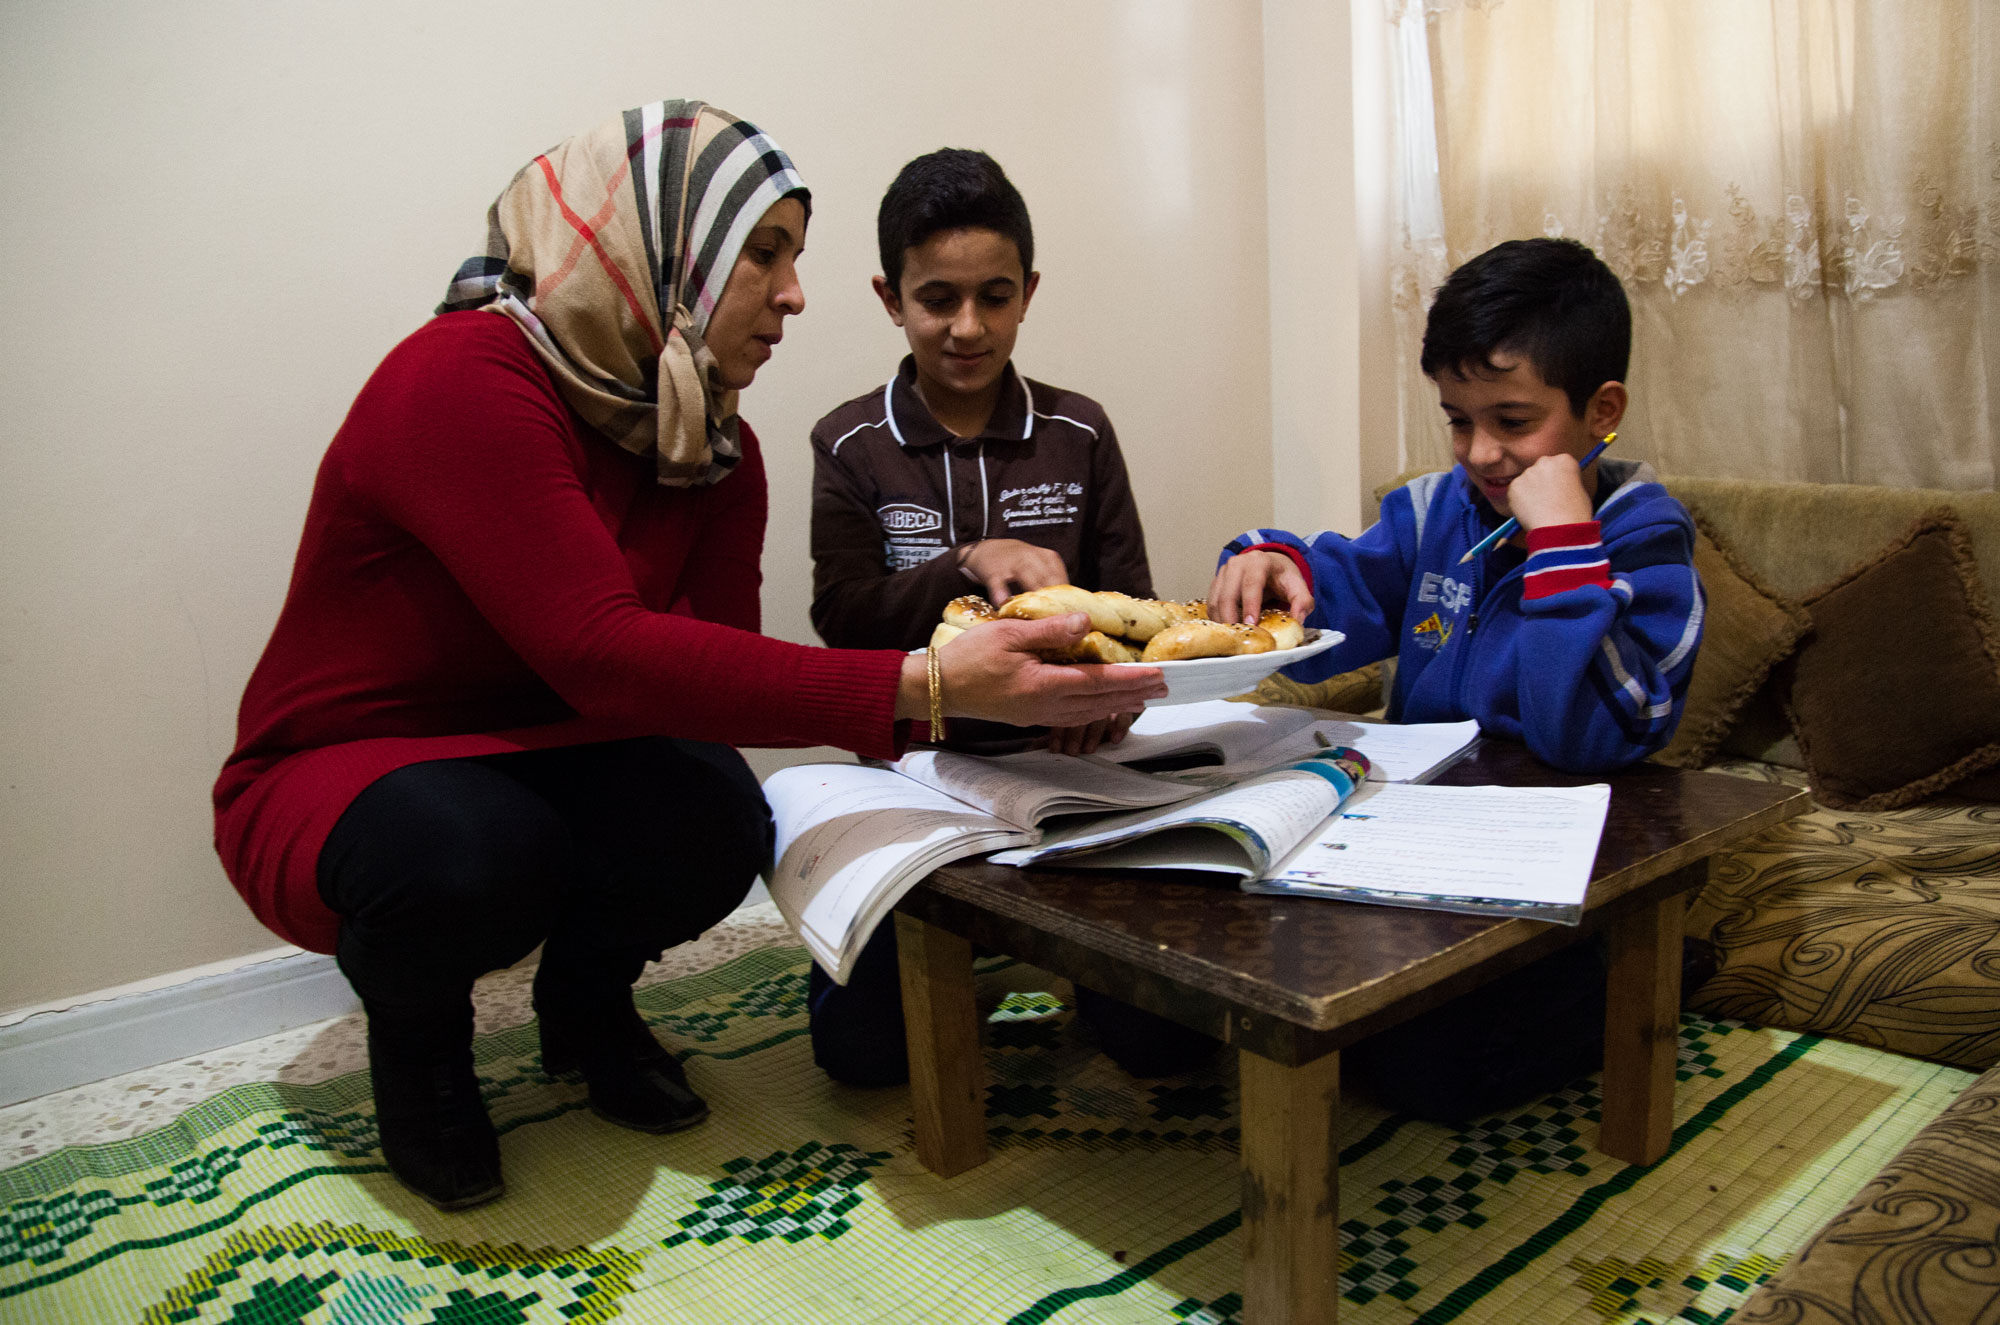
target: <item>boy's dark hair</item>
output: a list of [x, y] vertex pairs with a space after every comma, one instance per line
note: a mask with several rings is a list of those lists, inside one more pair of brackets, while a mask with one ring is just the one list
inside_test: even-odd
[[1544, 382], [1565, 392], [1574, 414], [1580, 417], [1593, 393], [1605, 382], [1625, 380], [1631, 341], [1631, 311], [1621, 283], [1588, 246], [1568, 238], [1539, 238], [1504, 242], [1467, 261], [1450, 274], [1429, 310], [1419, 365], [1434, 380], [1440, 372], [1473, 373], [1497, 371], [1492, 357], [1501, 351], [1521, 356], [1534, 365]]
[[914, 159], [902, 168], [883, 197], [878, 213], [877, 230], [883, 273], [891, 289], [900, 294], [905, 252], [942, 230], [977, 227], [992, 230], [1015, 243], [1024, 275], [1033, 271], [1033, 234], [1025, 201], [997, 163], [983, 151], [944, 148]]

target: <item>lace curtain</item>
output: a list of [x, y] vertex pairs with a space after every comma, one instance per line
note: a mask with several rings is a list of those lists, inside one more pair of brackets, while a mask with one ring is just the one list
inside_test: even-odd
[[1506, 238], [1564, 234], [1588, 242], [1623, 279], [1634, 309], [1633, 406], [1620, 440], [1668, 473], [1991, 490], [2000, 467], [2000, 11], [1994, 0], [1383, 0], [1391, 28], [1392, 200], [1401, 241], [1393, 266], [1407, 463], [1448, 463], [1449, 449], [1432, 395], [1414, 368], [1424, 307], [1445, 269]]

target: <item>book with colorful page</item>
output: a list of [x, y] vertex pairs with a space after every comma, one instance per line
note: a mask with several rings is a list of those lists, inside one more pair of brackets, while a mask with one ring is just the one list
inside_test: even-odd
[[[994, 851], [1006, 862], [1214, 869], [1273, 883], [1272, 870], [1307, 845], [1361, 780], [1355, 769], [1370, 769], [1372, 781], [1423, 780], [1459, 756], [1477, 739], [1476, 723], [1402, 725], [1341, 718], [1310, 710], [1221, 701], [1147, 710], [1123, 743], [1080, 758], [1041, 750], [995, 757], [919, 749], [895, 764], [812, 764], [781, 770], [763, 784], [777, 827], [776, 858], [767, 882], [778, 909], [822, 966], [844, 982], [861, 948], [905, 892], [941, 864]], [[1292, 878], [1301, 891], [1324, 886], [1324, 880]], [[1130, 861], [1108, 854], [1133, 845]]]
[[1365, 775], [1366, 759], [1352, 751], [1318, 751], [1295, 768], [1267, 770], [1220, 789], [1181, 779], [1137, 772], [1111, 762], [1042, 752], [991, 758], [921, 750], [891, 766], [815, 764], [779, 770], [763, 783], [777, 829], [775, 861], [767, 881], [773, 901], [822, 967], [844, 983], [867, 940], [905, 892], [941, 864], [1006, 848], [1035, 846], [1045, 841], [1044, 820], [1085, 814], [1089, 825], [1116, 811], [1146, 815], [1153, 827], [1130, 832], [1166, 831], [1198, 823], [1223, 823], [1247, 841], [1292, 846], [1328, 815]]
[[1184, 868], [1217, 870], [1255, 879], [1302, 845], [1369, 778], [1369, 760], [1357, 750], [1337, 746], [1222, 787], [1196, 799], [1157, 809], [1144, 809], [1069, 825], [1044, 835], [1038, 844], [994, 853], [993, 863], [1022, 866], [1054, 865], [1096, 868]]

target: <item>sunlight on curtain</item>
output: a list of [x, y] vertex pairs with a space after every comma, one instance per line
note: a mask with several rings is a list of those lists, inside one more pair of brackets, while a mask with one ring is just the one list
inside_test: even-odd
[[1437, 151], [1438, 138], [1424, 0], [1385, 0], [1390, 36], [1387, 46], [1389, 116], [1388, 195], [1392, 232], [1399, 242], [1391, 260], [1391, 310], [1395, 331], [1396, 393], [1400, 431], [1398, 472], [1450, 463], [1448, 445], [1440, 454], [1435, 446], [1445, 438], [1436, 393], [1419, 366], [1424, 320], [1433, 293], [1449, 273]]
[[[1592, 245], [1625, 282], [1634, 310], [1633, 408], [1621, 437], [1668, 473], [1990, 490], [2000, 467], [2000, 4], [1993, 0], [1384, 0], [1392, 24], [1421, 2], [1427, 21], [1444, 249], [1453, 265], [1506, 238], [1567, 234]], [[1414, 462], [1447, 460], [1448, 445], [1436, 418], [1417, 415], [1404, 443]], [[1399, 274], [1405, 300], [1436, 285], [1412, 246]], [[1410, 110], [1398, 115], [1400, 133], [1422, 121]]]

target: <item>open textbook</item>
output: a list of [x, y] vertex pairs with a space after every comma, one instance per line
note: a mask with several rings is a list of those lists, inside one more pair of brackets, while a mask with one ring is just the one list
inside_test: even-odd
[[[779, 833], [769, 895], [820, 964], [845, 982], [864, 944], [904, 894], [941, 865], [987, 853], [1006, 865], [1221, 871], [1247, 890], [1577, 922], [1603, 826], [1609, 790], [1420, 786], [1477, 741], [1475, 723], [1398, 725], [1218, 701], [1147, 710], [1123, 743], [1086, 758], [1040, 751], [994, 758], [917, 750], [894, 765], [804, 765], [776, 772], [763, 786]], [[1191, 756], [1207, 762], [1170, 773], [1144, 773], [1139, 767]]]
[[[1468, 747], [1477, 735], [1476, 723], [1400, 725], [1330, 718], [1309, 710], [1219, 701], [1146, 710], [1124, 742], [1084, 758], [1039, 751], [991, 758], [920, 749], [892, 766], [816, 764], [781, 770], [763, 784], [777, 827], [776, 862], [768, 882], [774, 902], [823, 966], [844, 981], [862, 945], [907, 889], [940, 865], [969, 856], [1042, 842], [1042, 822], [1060, 815], [1095, 815], [1179, 805], [1279, 766], [1306, 761], [1343, 746], [1361, 751], [1378, 779], [1421, 779]], [[1232, 803], [1262, 802], [1238, 831], [1263, 841], [1267, 854], [1281, 855], [1334, 809], [1323, 780], [1302, 805], [1284, 791], [1254, 791]], [[1139, 761], [1192, 755], [1202, 765], [1174, 774], [1148, 774], [1124, 765]]]
[[1298, 820], [1298, 836], [1326, 817], [1366, 774], [1366, 760], [1352, 751], [1319, 751], [1296, 768], [1270, 770], [1216, 792], [1193, 782], [1135, 772], [1115, 764], [1045, 752], [989, 758], [926, 750], [913, 753], [894, 766], [814, 764], [779, 770], [763, 783], [776, 825], [775, 863], [768, 882], [773, 901], [822, 966], [844, 983], [865, 942], [903, 894], [937, 866], [971, 855], [1041, 842], [1040, 822], [1055, 815], [1162, 807], [1160, 826], [1213, 819], [1209, 804], [1217, 796], [1234, 797], [1241, 810], [1241, 832], [1266, 835]]
[[1034, 845], [995, 853], [994, 863], [1013, 865], [1059, 864], [1092, 867], [1182, 868], [1219, 869], [1253, 879], [1297, 848], [1355, 792], [1370, 773], [1366, 758], [1350, 748], [1338, 747], [1162, 809], [1148, 809], [1075, 823], [1046, 834]]

